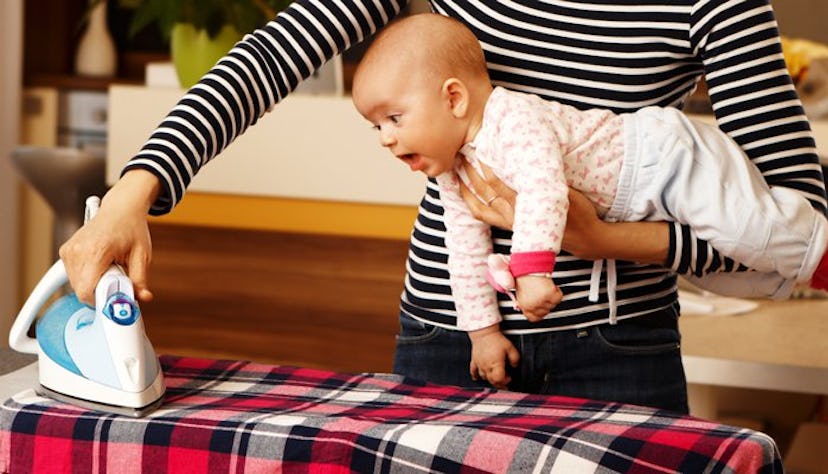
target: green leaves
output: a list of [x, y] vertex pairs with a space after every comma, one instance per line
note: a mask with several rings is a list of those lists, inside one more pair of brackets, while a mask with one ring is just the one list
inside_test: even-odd
[[287, 7], [293, 0], [118, 0], [120, 7], [134, 9], [135, 13], [129, 31], [131, 36], [142, 30], [153, 23], [157, 24], [164, 37], [168, 42], [174, 23], [189, 23], [199, 30], [206, 30], [210, 38], [216, 38], [223, 25], [228, 24], [245, 33], [262, 26], [274, 17], [275, 13]]

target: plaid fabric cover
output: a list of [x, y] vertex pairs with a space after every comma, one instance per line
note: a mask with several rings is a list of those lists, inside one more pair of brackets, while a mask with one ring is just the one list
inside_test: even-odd
[[390, 374], [349, 374], [284, 366], [163, 356], [161, 360], [168, 387], [164, 406], [147, 418], [137, 419], [87, 411], [24, 392], [6, 401], [0, 408], [0, 469], [5, 473], [47, 472], [174, 473], [190, 472], [241, 473], [266, 472], [575, 472], [783, 472], [779, 453], [773, 439], [762, 433], [634, 406], [553, 396], [541, 396], [489, 390], [469, 390], [421, 383]]

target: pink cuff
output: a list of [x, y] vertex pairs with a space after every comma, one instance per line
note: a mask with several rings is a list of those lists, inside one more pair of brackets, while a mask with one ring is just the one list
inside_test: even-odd
[[533, 273], [551, 273], [554, 269], [556, 258], [556, 253], [551, 251], [536, 251], [532, 252], [521, 252], [511, 254], [509, 268], [514, 278]]

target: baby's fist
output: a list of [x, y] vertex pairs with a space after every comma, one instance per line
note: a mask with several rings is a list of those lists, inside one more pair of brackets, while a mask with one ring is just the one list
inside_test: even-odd
[[544, 276], [528, 275], [517, 278], [517, 299], [519, 306], [523, 313], [530, 322], [540, 322], [555, 307], [561, 302], [563, 294], [550, 278]]

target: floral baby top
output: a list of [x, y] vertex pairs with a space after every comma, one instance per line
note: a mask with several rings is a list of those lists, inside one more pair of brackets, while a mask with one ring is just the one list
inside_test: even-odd
[[[473, 141], [466, 144], [460, 151], [479, 171], [479, 162], [488, 166], [497, 177], [517, 191], [512, 244], [512, 272], [517, 276], [538, 272], [553, 272], [555, 257], [560, 250], [568, 207], [568, 186], [578, 189], [594, 203], [602, 216], [609, 209], [616, 194], [617, 180], [624, 153], [621, 117], [607, 110], [597, 109], [584, 111], [532, 95], [496, 87], [487, 102], [481, 128]], [[501, 320], [495, 292], [486, 280], [487, 258], [492, 251], [489, 225], [475, 219], [461, 197], [459, 185], [462, 173], [450, 172], [437, 177], [445, 212], [446, 244], [449, 251], [449, 269], [460, 329], [469, 331], [493, 325]]]

